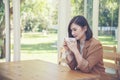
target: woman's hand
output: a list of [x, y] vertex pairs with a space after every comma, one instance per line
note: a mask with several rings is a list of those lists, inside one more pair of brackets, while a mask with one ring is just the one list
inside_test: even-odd
[[67, 45], [67, 42], [64, 38], [64, 43], [63, 44], [65, 51], [70, 51]]
[[68, 40], [70, 41], [66, 41], [68, 49], [74, 53], [78, 50], [77, 47], [77, 41], [75, 40]]

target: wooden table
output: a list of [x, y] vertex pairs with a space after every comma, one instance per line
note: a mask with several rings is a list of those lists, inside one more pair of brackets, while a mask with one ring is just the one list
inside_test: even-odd
[[11, 62], [0, 63], [0, 80], [99, 80], [98, 78], [101, 76], [91, 74], [87, 74], [72, 70], [68, 69], [70, 68], [65, 67], [55, 64], [48, 62], [47, 62], [40, 60], [25, 60], [27, 61]]

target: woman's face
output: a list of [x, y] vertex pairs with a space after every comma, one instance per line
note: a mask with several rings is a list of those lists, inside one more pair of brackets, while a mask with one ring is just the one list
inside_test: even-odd
[[70, 26], [72, 33], [73, 37], [77, 40], [81, 40], [81, 39], [85, 38], [85, 33], [87, 29], [85, 28], [87, 27], [82, 28], [82, 27], [76, 24], [72, 23], [71, 28]]

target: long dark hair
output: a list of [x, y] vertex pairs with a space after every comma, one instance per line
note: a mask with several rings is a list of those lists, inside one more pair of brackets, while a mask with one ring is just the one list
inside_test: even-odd
[[80, 26], [80, 27], [84, 28], [86, 26], [87, 27], [87, 31], [85, 32], [86, 38], [86, 40], [90, 40], [88, 39], [92, 38], [93, 35], [92, 30], [91, 30], [89, 25], [86, 19], [82, 16], [78, 15], [78, 16], [73, 17], [70, 22], [68, 26], [68, 35], [69, 37], [73, 37], [72, 32], [70, 28], [72, 24], [73, 23]]

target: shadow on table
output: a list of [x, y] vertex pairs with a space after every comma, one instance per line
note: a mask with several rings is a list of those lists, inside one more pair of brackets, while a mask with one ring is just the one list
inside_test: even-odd
[[6, 77], [0, 75], [0, 80], [13, 80]]

